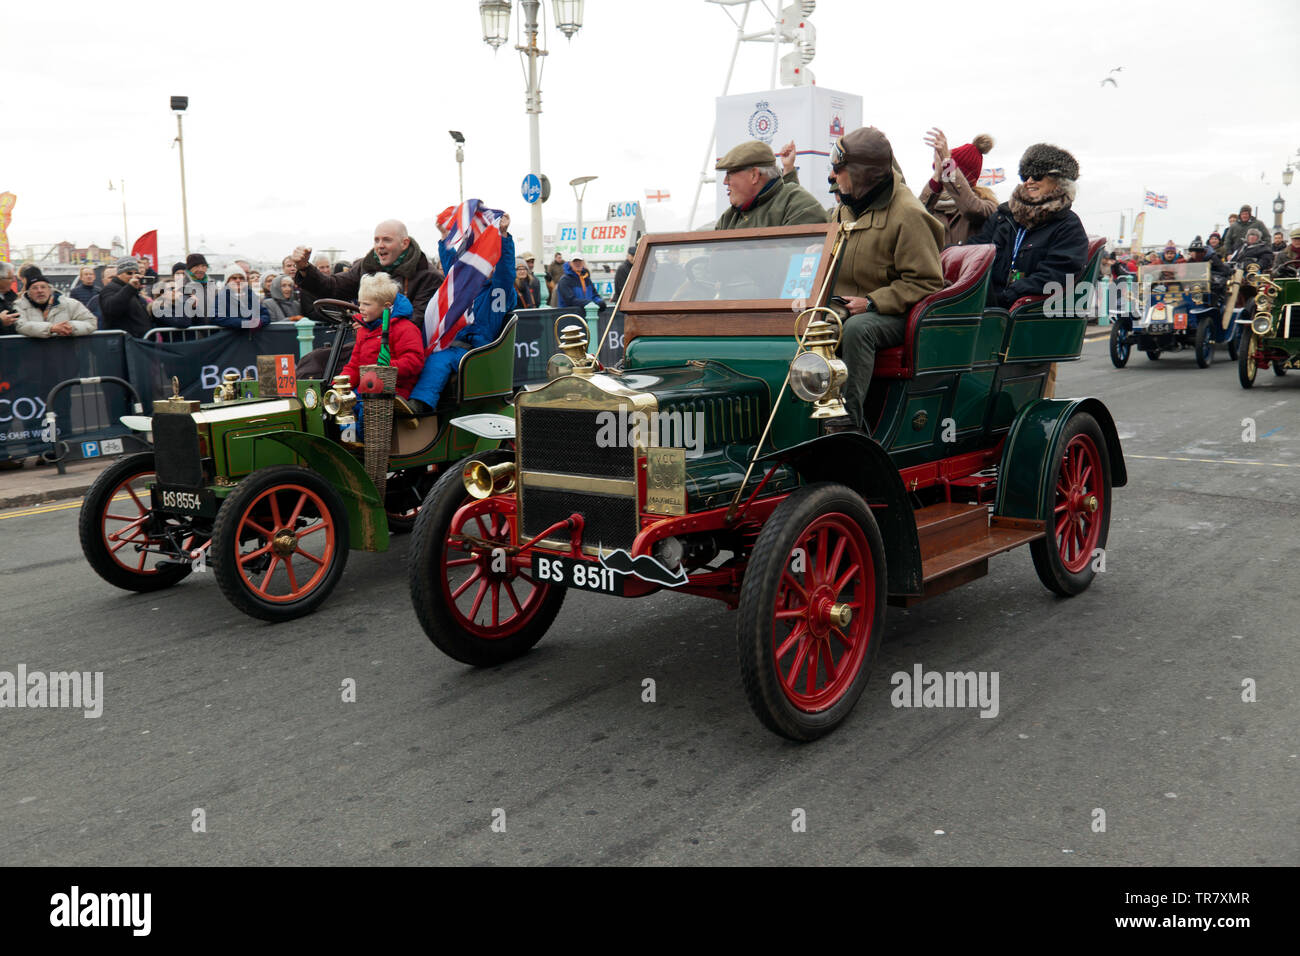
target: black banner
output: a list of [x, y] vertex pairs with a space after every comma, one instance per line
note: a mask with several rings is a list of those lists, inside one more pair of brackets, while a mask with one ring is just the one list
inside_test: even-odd
[[[518, 323], [516, 328], [514, 381], [516, 386], [546, 381], [546, 367], [550, 357], [560, 350], [554, 334], [555, 320], [561, 315], [575, 313], [574, 309], [558, 308], [544, 308], [517, 311]], [[612, 365], [622, 359], [624, 319], [623, 313], [617, 313], [606, 340], [601, 342], [598, 357], [603, 365]], [[606, 309], [599, 313], [596, 332], [588, 334], [592, 338], [602, 335], [609, 320], [610, 311]]]
[[292, 327], [266, 327], [255, 330], [225, 330], [199, 340], [158, 343], [132, 339], [127, 346], [128, 376], [139, 393], [147, 414], [151, 414], [153, 399], [172, 395], [171, 378], [177, 377], [182, 397], [210, 403], [213, 392], [226, 372], [237, 372], [241, 378], [257, 376], [256, 359], [258, 355], [298, 354], [297, 330]]
[[124, 332], [100, 332], [88, 336], [39, 338], [16, 335], [0, 336], [0, 460], [33, 456], [51, 448], [43, 436], [42, 423], [49, 409], [57, 415], [57, 438], [69, 443], [72, 458], [78, 457], [78, 443], [110, 438], [130, 433], [118, 418], [132, 411], [128, 391], [111, 383], [76, 384], [56, 393], [52, 410], [46, 407], [52, 388], [66, 380], [106, 376], [128, 379]]

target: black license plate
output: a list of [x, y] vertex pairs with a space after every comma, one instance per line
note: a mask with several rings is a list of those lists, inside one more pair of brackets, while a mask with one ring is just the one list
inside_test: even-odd
[[546, 555], [534, 552], [532, 560], [532, 575], [538, 583], [549, 583], [604, 594], [623, 596], [625, 576], [594, 561], [582, 561], [567, 557]]
[[206, 517], [214, 517], [217, 512], [217, 504], [215, 496], [210, 490], [204, 488], [180, 487], [155, 484], [152, 489], [152, 501], [154, 509], [172, 513]]

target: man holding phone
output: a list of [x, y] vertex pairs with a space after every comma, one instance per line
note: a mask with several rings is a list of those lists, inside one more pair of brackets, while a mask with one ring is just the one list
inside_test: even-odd
[[136, 338], [143, 337], [153, 326], [148, 309], [139, 292], [142, 284], [140, 264], [133, 258], [128, 257], [117, 260], [116, 274], [104, 287], [99, 297], [103, 316], [102, 328], [108, 330], [119, 329]]

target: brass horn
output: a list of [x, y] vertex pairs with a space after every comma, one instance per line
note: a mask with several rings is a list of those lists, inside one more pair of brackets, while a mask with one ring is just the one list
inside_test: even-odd
[[484, 499], [493, 495], [508, 493], [515, 488], [515, 462], [506, 462], [489, 466], [478, 460], [473, 460], [466, 465], [463, 471], [463, 481], [467, 492], [476, 499]]

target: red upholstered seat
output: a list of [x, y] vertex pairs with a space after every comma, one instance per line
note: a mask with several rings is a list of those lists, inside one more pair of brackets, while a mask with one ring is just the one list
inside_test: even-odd
[[964, 246], [951, 246], [940, 251], [945, 287], [920, 301], [911, 310], [908, 316], [904, 344], [877, 352], [873, 376], [894, 378], [909, 378], [913, 376], [913, 362], [916, 351], [915, 337], [919, 329], [922, 316], [932, 307], [944, 301], [963, 295], [980, 282], [991, 267], [995, 256], [995, 247], [991, 244]]

